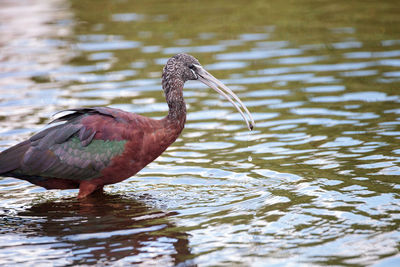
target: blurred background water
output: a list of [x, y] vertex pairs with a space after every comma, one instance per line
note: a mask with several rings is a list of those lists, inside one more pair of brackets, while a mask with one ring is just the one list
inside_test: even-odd
[[163, 266], [299, 266], [304, 265], [399, 266], [400, 232], [399, 182], [400, 172], [400, 105], [400, 6], [398, 1], [252, 0], [206, 1], [48, 0], [0, 0], [0, 150], [4, 149], [25, 139], [45, 126], [52, 114], [61, 109], [86, 106], [110, 106], [156, 118], [164, 117], [168, 108], [161, 90], [160, 77], [163, 65], [170, 56], [182, 52], [191, 53], [212, 73], [237, 93], [255, 117], [256, 129], [250, 133], [234, 108], [208, 88], [196, 82], [187, 82], [184, 93], [188, 108], [187, 125], [180, 138], [163, 155], [134, 177], [106, 188], [107, 197], [94, 196], [82, 201], [75, 200], [76, 190], [49, 191], [12, 178], [0, 178], [0, 265], [41, 265], [64, 266], [81, 264]]

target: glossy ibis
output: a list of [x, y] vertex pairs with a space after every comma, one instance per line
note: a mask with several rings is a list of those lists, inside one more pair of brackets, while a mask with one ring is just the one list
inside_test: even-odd
[[[58, 124], [43, 130], [30, 138], [0, 153], [0, 175], [22, 179], [48, 189], [70, 189], [79, 188], [78, 198], [83, 198], [97, 190], [102, 190], [104, 185], [116, 183], [124, 180], [135, 174], [155, 159], [175, 141], [183, 129], [186, 119], [186, 107], [183, 97], [183, 87], [185, 82], [189, 80], [198, 80], [217, 91], [234, 105], [243, 117], [249, 129], [253, 128], [254, 122], [249, 111], [236, 95], [231, 90], [205, 70], [193, 56], [185, 54], [177, 54], [168, 60], [163, 70], [162, 77], [162, 85], [169, 108], [168, 114], [164, 119], [158, 120], [112, 108], [106, 107], [80, 108], [65, 110], [70, 112], [58, 118], [50, 123], [58, 122]], [[249, 120], [244, 113], [248, 115]]]

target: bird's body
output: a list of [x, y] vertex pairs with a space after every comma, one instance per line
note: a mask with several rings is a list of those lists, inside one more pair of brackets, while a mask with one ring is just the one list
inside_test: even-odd
[[135, 174], [155, 159], [171, 144], [176, 140], [183, 128], [185, 117], [180, 121], [171, 120], [168, 116], [161, 120], [156, 120], [135, 114], [116, 109], [100, 108], [78, 109], [72, 113], [58, 119], [67, 121], [63, 124], [57, 125], [40, 132], [24, 142], [0, 153], [0, 171], [3, 176], [10, 176], [20, 178], [48, 189], [67, 189], [80, 188], [79, 197], [84, 197], [94, 191], [100, 189], [105, 185], [119, 182]]
[[[158, 120], [112, 108], [103, 107], [72, 109], [67, 111], [73, 112], [54, 120], [59, 123], [36, 134], [27, 140], [3, 151], [0, 155], [0, 175], [13, 177], [25, 180], [48, 189], [68, 189], [79, 188], [78, 198], [83, 198], [97, 190], [101, 190], [104, 185], [117, 183], [131, 177], [160, 155], [177, 139], [184, 127], [186, 119], [186, 107], [183, 97], [182, 89], [185, 81], [192, 79], [207, 79], [208, 72], [200, 73], [201, 66], [196, 59], [191, 56], [183, 54], [179, 54], [169, 60], [164, 68], [162, 83], [169, 109], [169, 113], [165, 118]], [[199, 70], [193, 71], [194, 65]]]

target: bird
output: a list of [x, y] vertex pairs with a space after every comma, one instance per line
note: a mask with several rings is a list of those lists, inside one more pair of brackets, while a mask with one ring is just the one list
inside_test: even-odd
[[184, 127], [186, 120], [186, 106], [183, 96], [183, 88], [186, 81], [196, 80], [201, 82], [213, 89], [228, 100], [239, 112], [246, 123], [249, 130], [253, 130], [254, 120], [247, 108], [235, 93], [204, 69], [196, 58], [188, 54], [180, 53], [168, 59], [162, 73], [162, 86], [168, 107], [168, 113], [163, 119], [155, 119], [109, 107], [87, 107], [67, 109], [59, 112], [64, 113], [49, 123], [48, 127], [32, 136], [28, 139], [5, 150], [0, 153], [0, 176], [21, 179], [46, 189], [79, 189], [77, 199], [83, 199], [95, 192], [103, 192], [103, 186], [120, 182], [134, 175], [159, 156], [178, 138]]

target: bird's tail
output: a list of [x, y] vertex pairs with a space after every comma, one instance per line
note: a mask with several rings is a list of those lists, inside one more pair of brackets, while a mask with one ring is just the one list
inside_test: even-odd
[[27, 140], [5, 150], [0, 153], [0, 174], [2, 174], [7, 173], [19, 168], [21, 164], [24, 155], [29, 148], [30, 146], [30, 142], [31, 141]]

